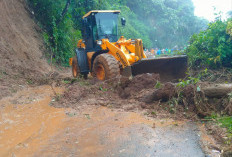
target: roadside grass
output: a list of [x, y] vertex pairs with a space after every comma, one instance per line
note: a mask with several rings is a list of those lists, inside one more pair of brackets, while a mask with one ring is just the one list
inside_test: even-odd
[[220, 126], [227, 128], [227, 129], [231, 136], [232, 136], [232, 116], [223, 116], [225, 117], [218, 118], [217, 121], [218, 122]]
[[228, 140], [227, 139], [226, 144], [232, 144], [232, 116], [226, 116], [228, 115], [223, 116], [219, 116], [215, 114], [211, 115], [211, 116], [206, 118], [206, 119], [211, 120], [215, 122], [216, 122], [217, 125], [223, 128], [226, 128], [227, 129], [227, 133], [229, 134], [227, 134]]
[[4, 75], [8, 75], [5, 71], [1, 70], [0, 71], [0, 79], [2, 79]]
[[26, 81], [28, 85], [33, 85], [34, 83], [31, 79], [27, 79]]
[[228, 133], [228, 134], [227, 137], [228, 135], [228, 140], [226, 141], [226, 145], [227, 144], [231, 145], [232, 143], [232, 116], [224, 116], [222, 117], [217, 119], [218, 124], [219, 122], [219, 126], [220, 126], [227, 129]]

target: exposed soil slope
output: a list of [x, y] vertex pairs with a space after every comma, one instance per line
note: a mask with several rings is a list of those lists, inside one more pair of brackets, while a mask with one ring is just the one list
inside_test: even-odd
[[9, 90], [16, 90], [18, 89], [12, 85], [15, 84], [24, 84], [26, 79], [30, 79], [41, 77], [44, 73], [49, 71], [49, 67], [47, 63], [43, 58], [43, 42], [38, 32], [39, 28], [34, 22], [29, 13], [26, 9], [26, 5], [24, 0], [1, 0], [0, 3], [0, 65], [0, 98], [9, 94], [13, 92]]

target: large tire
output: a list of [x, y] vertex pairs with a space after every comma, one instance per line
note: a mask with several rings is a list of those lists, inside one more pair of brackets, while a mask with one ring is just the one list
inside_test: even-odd
[[73, 56], [72, 63], [72, 73], [74, 78], [80, 77], [84, 77], [82, 78], [86, 79], [88, 78], [88, 74], [86, 73], [81, 73], [80, 70], [77, 59], [77, 56], [75, 56], [74, 58]]
[[77, 56], [73, 57], [72, 62], [72, 73], [74, 78], [76, 78], [80, 76], [80, 69], [77, 61], [77, 57], [75, 57]]
[[97, 78], [97, 79], [102, 81], [111, 79], [115, 78], [120, 75], [120, 70], [118, 62], [111, 54], [102, 54], [98, 56], [94, 59], [93, 68], [92, 73], [93, 71], [93, 76]]

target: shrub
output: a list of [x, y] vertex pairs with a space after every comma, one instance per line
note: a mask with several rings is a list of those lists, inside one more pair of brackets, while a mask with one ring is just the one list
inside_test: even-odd
[[231, 26], [231, 20], [225, 21], [219, 19], [214, 22], [209, 24], [208, 29], [192, 36], [190, 40], [190, 44], [186, 50], [186, 52], [189, 57], [189, 59], [190, 65], [194, 67], [205, 66], [205, 65], [212, 68], [227, 67], [232, 67], [232, 42], [230, 38], [230, 35], [226, 33], [229, 32], [227, 28], [229, 26]]

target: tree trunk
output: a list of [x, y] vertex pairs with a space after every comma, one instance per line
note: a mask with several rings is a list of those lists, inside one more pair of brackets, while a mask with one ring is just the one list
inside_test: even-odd
[[60, 25], [59, 24], [63, 19], [68, 10], [69, 6], [70, 6], [71, 0], [67, 0], [65, 7], [62, 12], [61, 17], [57, 20], [56, 25]]
[[229, 96], [227, 95], [232, 92], [232, 84], [218, 84], [214, 85], [205, 87], [202, 88], [202, 90], [205, 94], [205, 96], [215, 98], [221, 98], [225, 96]]

